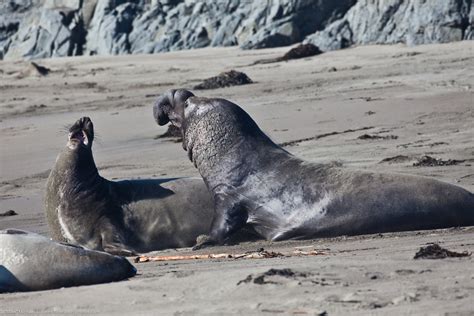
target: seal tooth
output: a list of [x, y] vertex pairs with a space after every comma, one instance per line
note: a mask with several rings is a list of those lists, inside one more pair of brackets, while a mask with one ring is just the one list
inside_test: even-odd
[[89, 141], [87, 134], [85, 131], [82, 131], [83, 139], [83, 143], [86, 145], [88, 145]]

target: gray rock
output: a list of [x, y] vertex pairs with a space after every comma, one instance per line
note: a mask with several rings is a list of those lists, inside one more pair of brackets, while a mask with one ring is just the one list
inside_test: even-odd
[[31, 1], [0, 1], [0, 59], [3, 59], [5, 54], [9, 49], [13, 41], [14, 35], [18, 32], [21, 23], [29, 13], [32, 9], [33, 5]]
[[154, 53], [211, 46], [227, 46], [238, 45], [245, 49], [266, 48], [293, 44], [304, 40], [326, 50], [338, 49], [357, 44], [402, 42], [412, 45], [427, 43], [455, 41], [474, 38], [474, 14], [471, 0], [272, 0], [264, 1], [230, 0], [208, 1], [194, 0], [11, 0], [0, 2], [0, 58], [33, 58], [78, 55], [83, 53], [104, 55]]
[[[68, 47], [68, 39], [71, 31], [62, 24], [62, 17], [58, 11], [47, 9], [43, 9], [37, 23], [33, 23], [29, 25], [22, 23], [18, 32], [12, 37], [12, 41], [5, 55], [5, 59], [12, 58], [24, 58], [29, 59], [62, 56], [66, 56]], [[36, 16], [31, 16], [30, 19], [39, 18]]]
[[464, 36], [464, 40], [474, 40], [474, 7], [472, 4], [471, 7], [468, 19], [468, 25], [465, 31]]
[[259, 5], [252, 10], [252, 15], [244, 22], [244, 28], [249, 28], [252, 34], [248, 34], [247, 38], [241, 42], [241, 47], [246, 48], [260, 48], [280, 46], [286, 46], [303, 40], [306, 36], [324, 28], [327, 24], [331, 22], [338, 16], [345, 13], [356, 1], [354, 0], [335, 0], [333, 1], [273, 1], [267, 6], [262, 2], [257, 2]]
[[305, 42], [313, 43], [323, 50], [331, 50], [343, 48], [353, 45], [370, 44], [389, 44], [402, 42], [411, 45], [457, 41], [465, 39], [472, 39], [472, 27], [473, 15], [470, 0], [432, 0], [428, 1], [412, 0], [405, 1], [399, 0], [376, 1], [372, 0], [359, 0], [342, 18], [334, 22], [324, 29], [306, 38]]
[[87, 50], [90, 54], [109, 55], [125, 54], [130, 53], [132, 44], [130, 42], [129, 36], [133, 29], [133, 24], [134, 20], [138, 15], [140, 8], [136, 4], [128, 2], [115, 6], [116, 1], [110, 0], [106, 1], [98, 1], [94, 15], [91, 21], [87, 38]]
[[79, 5], [81, 1], [69, 0], [51, 0], [37, 1], [17, 0], [4, 3], [0, 6], [0, 17], [4, 17], [8, 23], [16, 23], [16, 30], [8, 36], [8, 41], [4, 41], [4, 46], [0, 39], [0, 47], [1, 55], [6, 59], [13, 59], [20, 58], [29, 59], [53, 57], [58, 57], [76, 54], [81, 54], [83, 46], [85, 42], [81, 34], [85, 34], [84, 25], [81, 24], [82, 17], [74, 6]]

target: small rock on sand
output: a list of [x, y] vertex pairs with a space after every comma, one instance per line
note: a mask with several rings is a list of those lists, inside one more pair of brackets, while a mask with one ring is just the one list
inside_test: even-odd
[[14, 216], [19, 214], [17, 213], [13, 210], [9, 210], [3, 213], [0, 213], [0, 217]]

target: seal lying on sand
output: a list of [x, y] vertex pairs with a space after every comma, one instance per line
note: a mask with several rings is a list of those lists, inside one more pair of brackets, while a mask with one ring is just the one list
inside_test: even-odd
[[177, 179], [109, 181], [100, 176], [93, 159], [92, 146], [94, 135], [93, 123], [88, 117], [82, 117], [70, 128], [67, 146], [58, 157], [48, 179], [45, 200], [45, 207], [49, 226], [53, 239], [115, 254], [128, 255], [160, 249], [191, 246], [195, 243], [196, 237], [209, 231], [214, 214], [212, 199], [202, 179], [183, 178]]
[[474, 194], [459, 187], [423, 177], [395, 174], [383, 174], [360, 171], [352, 171], [329, 165], [306, 162], [292, 155], [271, 141], [244, 110], [235, 104], [223, 99], [212, 99], [196, 97], [188, 90], [172, 90], [159, 97], [154, 107], [154, 117], [159, 125], [170, 123], [181, 128], [184, 148], [204, 179], [214, 198], [216, 213], [209, 236], [201, 239], [196, 248], [206, 244], [220, 244], [245, 224], [251, 224], [260, 235], [270, 240], [299, 239], [328, 236], [363, 234], [396, 231], [430, 229], [457, 226], [474, 225]]
[[125, 258], [101, 252], [88, 250], [78, 247], [54, 242], [43, 236], [19, 230], [9, 229], [0, 232], [0, 293], [7, 292], [43, 290], [65, 287], [103, 283], [117, 281], [131, 277], [136, 274], [136, 270]]

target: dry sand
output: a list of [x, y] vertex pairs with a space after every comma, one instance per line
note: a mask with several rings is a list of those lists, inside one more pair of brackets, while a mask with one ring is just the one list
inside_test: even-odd
[[[140, 56], [62, 58], [36, 61], [52, 70], [44, 77], [25, 61], [0, 62], [0, 214], [11, 209], [20, 215], [0, 218], [0, 228], [15, 227], [47, 235], [47, 228], [43, 215], [42, 196], [48, 172], [66, 141], [65, 127], [84, 115], [90, 116], [94, 122], [99, 139], [94, 145], [95, 159], [102, 175], [111, 179], [198, 175], [179, 144], [154, 137], [165, 132], [166, 127], [158, 127], [153, 120], [150, 107], [157, 95], [170, 88], [191, 87], [207, 78], [232, 69], [245, 72], [255, 83], [250, 85], [196, 92], [200, 95], [226, 98], [244, 107], [277, 143], [293, 142], [285, 149], [309, 161], [340, 163], [345, 167], [398, 172], [430, 176], [474, 191], [474, 41], [447, 44], [406, 47], [401, 45], [357, 47], [294, 61], [249, 66], [257, 60], [282, 56], [290, 48], [244, 51], [234, 48], [216, 48]], [[326, 254], [318, 256], [263, 259], [220, 259], [136, 264], [140, 275], [128, 281], [40, 292], [0, 295], [0, 313], [64, 314], [197, 314], [273, 314], [312, 315], [325, 312], [329, 314], [430, 314], [474, 314], [474, 267], [471, 257], [439, 260], [414, 260], [413, 256], [420, 247], [432, 242], [455, 251], [474, 251], [474, 228], [388, 234], [357, 237], [273, 243], [263, 242], [213, 248], [212, 252], [241, 252], [261, 248], [282, 252], [298, 249], [321, 249]], [[413, 160], [424, 155], [465, 161], [456, 165], [435, 167], [413, 167]], [[295, 276], [266, 276], [266, 284], [238, 283], [251, 275], [251, 279], [272, 268], [293, 270]], [[369, 129], [336, 134], [320, 138], [315, 136], [365, 127]], [[357, 139], [364, 134], [393, 137], [386, 139]], [[407, 156], [394, 164], [380, 161], [398, 155]], [[188, 253], [189, 249], [164, 251], [157, 254]]]

